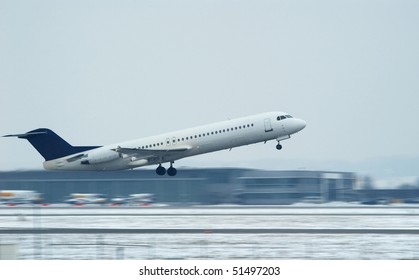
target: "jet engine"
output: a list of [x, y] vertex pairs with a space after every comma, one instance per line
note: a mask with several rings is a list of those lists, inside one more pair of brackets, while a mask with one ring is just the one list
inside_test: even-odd
[[111, 150], [98, 150], [100, 151], [95, 151], [91, 152], [84, 156], [82, 162], [81, 160], [81, 164], [86, 164], [84, 165], [93, 164], [99, 164], [104, 163], [115, 160], [119, 158], [120, 158], [119, 153], [116, 152]]

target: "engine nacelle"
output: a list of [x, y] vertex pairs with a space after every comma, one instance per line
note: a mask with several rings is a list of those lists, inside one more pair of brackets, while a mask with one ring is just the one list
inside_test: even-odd
[[131, 160], [132, 161], [128, 163], [128, 167], [129, 166], [133, 168], [147, 165], [150, 162], [146, 159], [138, 159], [134, 157], [132, 157]]
[[99, 151], [94, 151], [87, 154], [87, 157], [84, 157], [82, 161], [81, 160], [81, 164], [99, 164], [109, 162], [117, 159], [120, 158], [119, 153], [116, 152], [111, 150], [101, 150]]

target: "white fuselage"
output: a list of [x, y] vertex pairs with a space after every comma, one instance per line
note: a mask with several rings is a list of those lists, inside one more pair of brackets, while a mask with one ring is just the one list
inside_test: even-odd
[[[115, 170], [130, 169], [142, 166], [173, 162], [182, 158], [231, 148], [261, 142], [272, 140], [280, 141], [290, 138], [290, 135], [299, 131], [305, 127], [304, 120], [293, 118], [284, 112], [270, 112], [242, 118], [234, 119], [158, 135], [114, 144], [101, 147], [61, 158], [44, 162], [45, 169], [56, 170]], [[138, 154], [119, 152], [118, 148], [128, 149], [138, 149]]]

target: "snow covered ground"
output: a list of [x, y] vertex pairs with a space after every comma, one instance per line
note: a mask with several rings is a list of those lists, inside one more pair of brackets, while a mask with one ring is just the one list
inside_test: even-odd
[[0, 229], [47, 228], [73, 228], [100, 229], [105, 228], [132, 229], [203, 229], [201, 234], [56, 234], [0, 234], [0, 243], [18, 244], [18, 259], [113, 259], [117, 258], [132, 259], [293, 259], [419, 259], [419, 234], [379, 234], [375, 233], [353, 234], [224, 234], [211, 233], [213, 229], [286, 228], [311, 229], [386, 229], [419, 229], [419, 208], [410, 206], [395, 207], [391, 206], [361, 207], [354, 205], [341, 205], [317, 206], [299, 205], [288, 207], [237, 207], [233, 206], [213, 207], [140, 207], [136, 208], [122, 207], [0, 207]]

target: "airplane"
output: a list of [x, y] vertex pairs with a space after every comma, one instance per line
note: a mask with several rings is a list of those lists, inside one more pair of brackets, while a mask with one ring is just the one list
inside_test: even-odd
[[38, 203], [42, 200], [41, 195], [41, 194], [35, 191], [29, 190], [1, 190], [0, 193], [0, 204], [7, 204], [11, 205], [24, 204], [31, 204]]
[[96, 204], [102, 204], [106, 203], [106, 197], [104, 194], [92, 193], [73, 193], [69, 195], [69, 196], [65, 201], [66, 203], [75, 205]]
[[125, 197], [121, 197], [121, 196], [110, 199], [113, 204], [113, 205], [132, 204], [136, 204], [145, 205], [143, 206], [149, 205], [155, 202], [155, 199], [154, 194], [148, 193], [140, 193], [136, 194], [130, 194], [129, 196]]
[[[2, 137], [15, 137], [28, 140], [45, 159], [43, 165], [46, 170], [66, 170], [107, 171], [129, 169], [150, 165], [157, 165], [156, 172], [159, 176], [166, 175], [173, 176], [177, 175], [177, 169], [173, 166], [174, 162], [180, 159], [193, 156], [237, 147], [272, 140], [277, 140], [276, 149], [282, 150], [281, 141], [288, 139], [294, 134], [305, 128], [306, 124], [304, 120], [296, 118], [284, 112], [268, 112], [260, 114], [229, 120], [158, 135], [119, 143], [103, 146], [72, 146], [51, 130], [46, 128], [40, 128], [21, 134], [11, 134]], [[171, 166], [167, 169], [161, 165], [169, 162]]]

